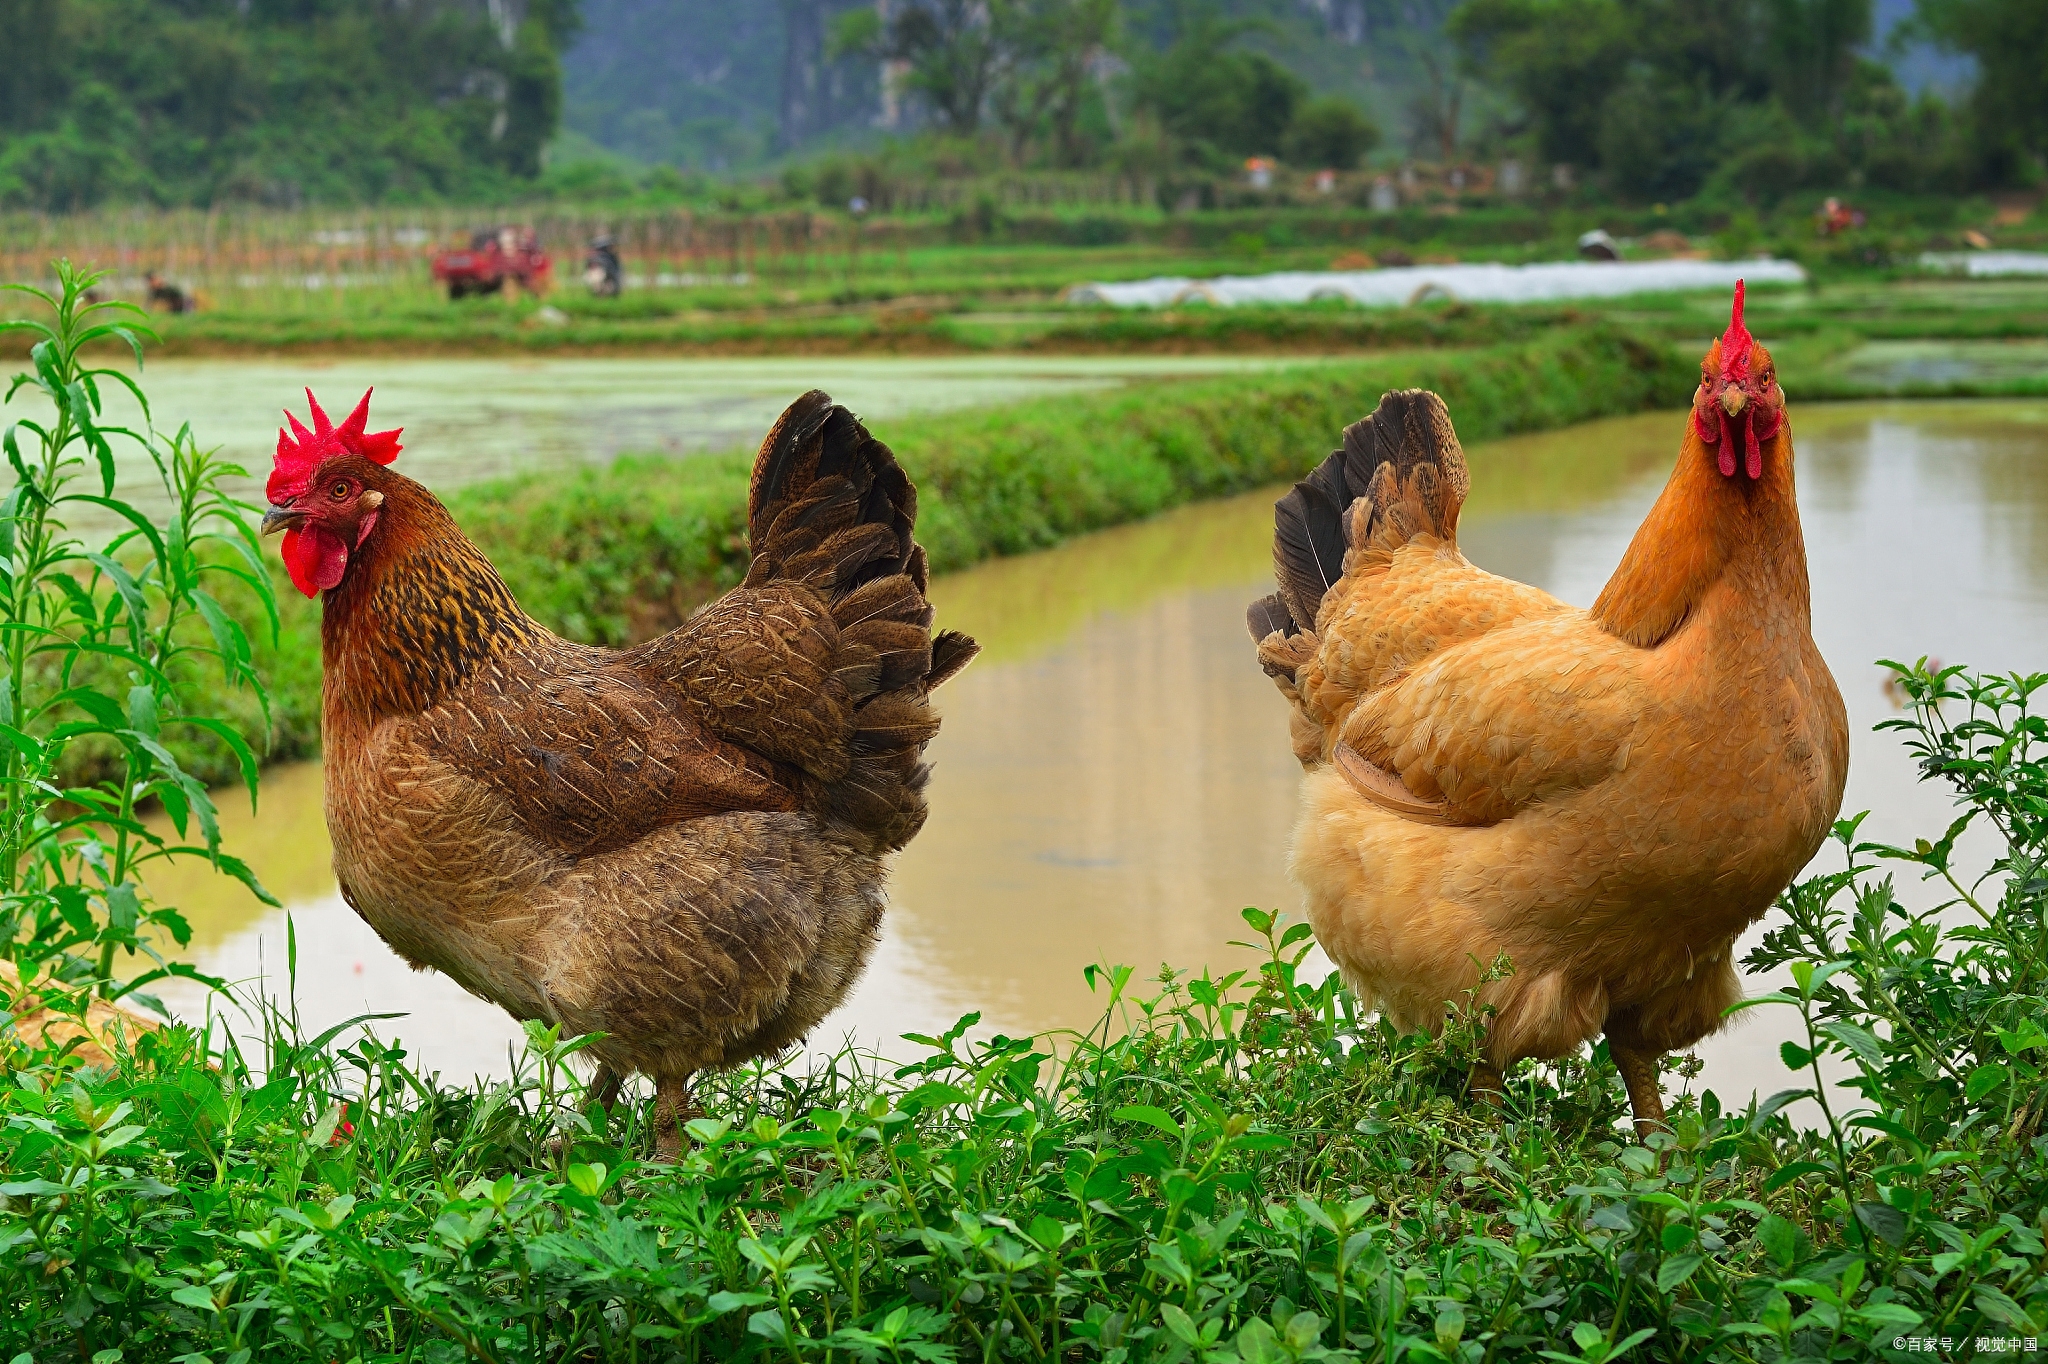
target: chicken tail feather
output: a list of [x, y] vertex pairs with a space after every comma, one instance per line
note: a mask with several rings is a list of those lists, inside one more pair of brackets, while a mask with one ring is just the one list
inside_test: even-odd
[[887, 446], [874, 438], [852, 413], [815, 389], [792, 404], [763, 442], [750, 489], [748, 525], [753, 558], [746, 581], [749, 587], [799, 581], [825, 599], [838, 635], [828, 672], [847, 692], [852, 719], [846, 754], [817, 788], [826, 817], [889, 850], [903, 847], [925, 818], [923, 747], [940, 727], [928, 695], [972, 659], [980, 646], [956, 630], [934, 634], [925, 553], [915, 542], [916, 490]]
[[1275, 505], [1274, 563], [1278, 592], [1251, 605], [1246, 623], [1255, 641], [1264, 645], [1276, 632], [1284, 639], [1313, 631], [1323, 600], [1344, 574], [1348, 552], [1367, 543], [1396, 545], [1423, 533], [1455, 544], [1456, 521], [1469, 485], [1469, 474], [1445, 405], [1437, 395], [1421, 389], [1385, 393], [1375, 413], [1345, 429], [1342, 445]]

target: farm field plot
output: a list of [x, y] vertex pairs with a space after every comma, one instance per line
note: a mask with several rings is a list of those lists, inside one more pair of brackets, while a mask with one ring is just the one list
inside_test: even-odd
[[[404, 429], [408, 473], [439, 489], [532, 470], [603, 464], [625, 451], [683, 455], [750, 447], [790, 401], [809, 388], [823, 388], [870, 420], [1006, 403], [1044, 395], [1092, 391], [1143, 379], [1250, 372], [1309, 362], [1316, 357], [1265, 355], [1004, 356], [683, 359], [654, 357], [423, 358], [369, 357], [315, 361], [166, 360], [149, 362], [145, 374], [157, 414], [190, 413], [204, 440], [256, 474], [266, 470], [286, 401], [303, 410], [302, 386], [308, 386], [337, 417], [373, 386], [378, 420]], [[109, 413], [124, 422], [140, 418], [127, 394], [108, 388]], [[244, 485], [253, 497], [260, 478]]]

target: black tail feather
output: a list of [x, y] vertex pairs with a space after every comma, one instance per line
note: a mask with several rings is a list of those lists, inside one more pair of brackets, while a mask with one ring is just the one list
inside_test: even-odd
[[757, 551], [764, 545], [775, 516], [789, 503], [791, 486], [806, 487], [815, 482], [822, 444], [814, 440], [836, 407], [823, 390], [810, 390], [790, 405], [767, 435], [753, 472], [749, 494], [749, 544]]
[[1261, 642], [1276, 631], [1286, 636], [1298, 633], [1287, 607], [1280, 595], [1276, 593], [1252, 602], [1247, 613], [1247, 625], [1254, 642]]
[[1396, 490], [1406, 485], [1417, 466], [1432, 466], [1436, 478], [1431, 486], [1436, 534], [1453, 539], [1457, 514], [1470, 480], [1441, 398], [1421, 389], [1385, 393], [1375, 413], [1345, 429], [1342, 445], [1276, 504], [1274, 563], [1279, 592], [1252, 605], [1247, 626], [1259, 641], [1276, 630], [1287, 636], [1313, 628], [1324, 597], [1341, 577], [1348, 548], [1349, 511], [1356, 500], [1369, 495], [1374, 475], [1382, 465], [1392, 465]]
[[[1312, 628], [1323, 596], [1341, 579], [1346, 546], [1341, 519], [1346, 502], [1339, 502], [1327, 484], [1333, 480], [1341, 490], [1341, 470], [1336, 480], [1305, 479], [1276, 504], [1274, 567], [1281, 597], [1298, 629]], [[1315, 472], [1320, 474], [1343, 458], [1340, 451]]]
[[746, 584], [800, 581], [827, 598], [838, 635], [831, 670], [852, 701], [851, 766], [821, 793], [826, 814], [885, 848], [900, 848], [924, 821], [927, 769], [920, 754], [940, 723], [927, 697], [975, 656], [979, 645], [958, 631], [932, 635], [933, 610], [926, 596], [928, 573], [925, 551], [915, 543], [916, 490], [888, 447], [871, 435], [853, 414], [815, 389], [792, 404], [764, 441], [750, 490], [748, 528], [753, 558]]

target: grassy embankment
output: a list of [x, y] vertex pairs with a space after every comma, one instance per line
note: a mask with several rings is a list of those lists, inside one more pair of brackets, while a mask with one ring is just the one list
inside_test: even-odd
[[[1564, 330], [1516, 346], [1389, 355], [1247, 377], [1153, 383], [1106, 392], [876, 425], [920, 487], [919, 535], [942, 573], [993, 555], [1019, 553], [1184, 503], [1298, 477], [1334, 445], [1343, 426], [1370, 412], [1385, 389], [1423, 385], [1444, 394], [1468, 442], [1682, 402], [1696, 376], [1674, 353], [1605, 327]], [[605, 469], [528, 476], [463, 488], [450, 498], [451, 509], [537, 619], [571, 638], [617, 646], [673, 628], [700, 601], [737, 581], [745, 566], [744, 511], [750, 452], [678, 460], [626, 458]], [[273, 693], [272, 759], [307, 756], [318, 748], [318, 608], [283, 585], [279, 640], [256, 655]], [[251, 700], [239, 693], [210, 700], [249, 723]], [[230, 775], [218, 760], [199, 764], [216, 777]]]

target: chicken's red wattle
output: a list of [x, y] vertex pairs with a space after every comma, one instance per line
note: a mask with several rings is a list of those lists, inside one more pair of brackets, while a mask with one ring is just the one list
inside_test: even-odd
[[330, 531], [318, 526], [294, 526], [285, 531], [281, 546], [281, 554], [294, 584], [305, 596], [314, 597], [320, 590], [334, 587], [341, 581], [347, 566], [348, 551], [342, 541]]

